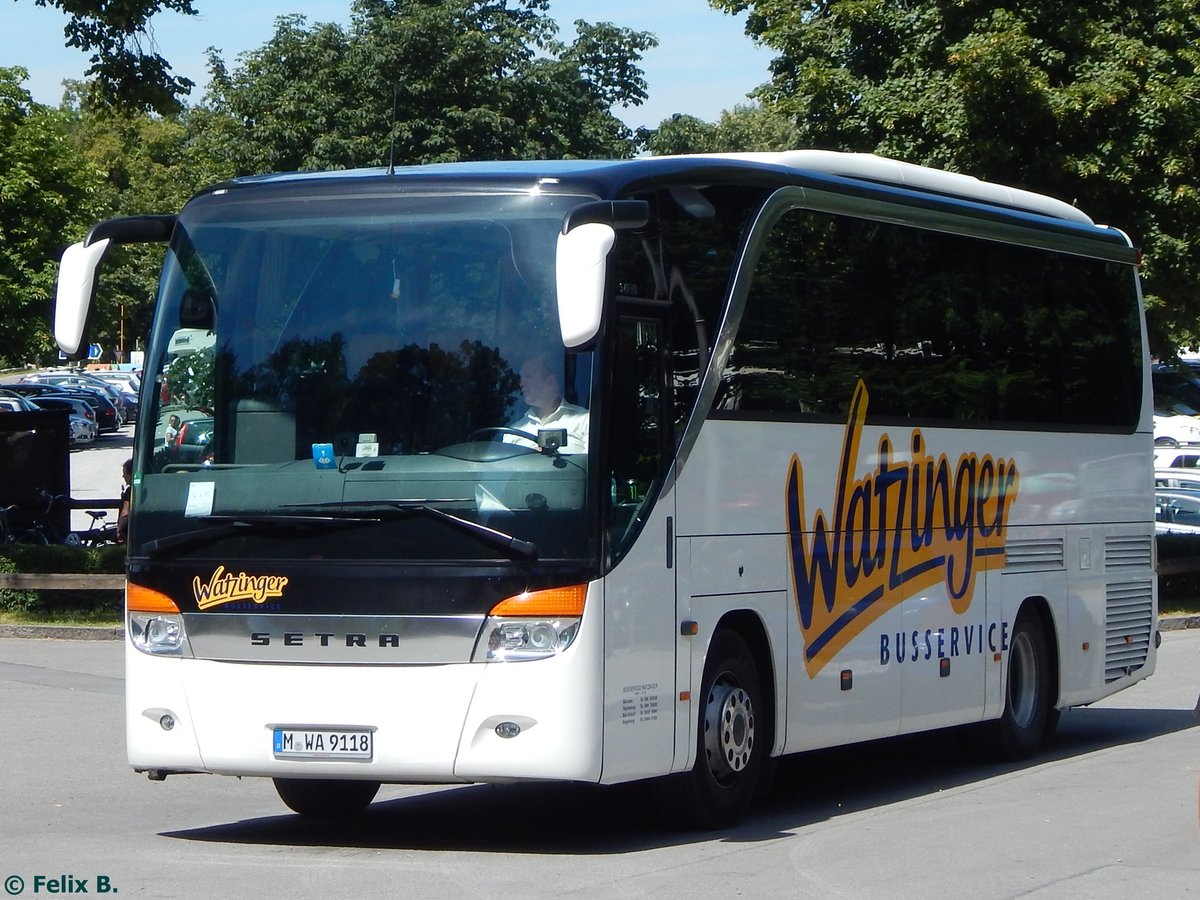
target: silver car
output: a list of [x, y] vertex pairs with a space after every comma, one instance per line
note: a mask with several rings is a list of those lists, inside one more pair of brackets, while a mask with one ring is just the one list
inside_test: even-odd
[[97, 430], [95, 423], [77, 415], [69, 415], [69, 432], [70, 446], [74, 447], [91, 443], [96, 440]]

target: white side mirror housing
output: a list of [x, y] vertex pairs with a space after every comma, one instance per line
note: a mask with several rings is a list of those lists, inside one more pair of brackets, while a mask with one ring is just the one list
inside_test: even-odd
[[82, 242], [71, 245], [63, 254], [60, 262], [54, 316], [54, 337], [60, 349], [69, 356], [75, 355], [79, 350], [83, 337], [83, 332], [95, 290], [95, 277], [99, 263], [111, 241], [106, 238], [85, 247]]
[[606, 259], [615, 242], [616, 233], [612, 225], [587, 222], [558, 237], [556, 256], [556, 274], [557, 300], [560, 328], [564, 347], [574, 349], [584, 346], [597, 336], [601, 322], [605, 289]]

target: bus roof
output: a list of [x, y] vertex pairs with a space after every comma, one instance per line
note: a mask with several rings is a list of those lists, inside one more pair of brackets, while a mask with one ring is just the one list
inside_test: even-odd
[[335, 179], [377, 179], [388, 178], [434, 180], [527, 180], [591, 184], [601, 195], [614, 196], [622, 189], [645, 180], [696, 173], [740, 170], [743, 175], [753, 172], [780, 183], [794, 181], [797, 176], [833, 176], [876, 185], [900, 188], [1031, 213], [1093, 227], [1093, 220], [1074, 206], [1045, 195], [988, 182], [966, 175], [938, 170], [867, 153], [851, 153], [823, 150], [793, 150], [788, 151], [644, 157], [622, 160], [526, 160], [435, 163], [398, 167], [390, 173], [382, 168], [276, 174], [244, 177], [215, 187]]

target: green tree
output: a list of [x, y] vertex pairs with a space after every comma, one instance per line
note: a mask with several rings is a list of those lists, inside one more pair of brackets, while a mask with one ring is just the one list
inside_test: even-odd
[[33, 0], [39, 6], [56, 8], [70, 16], [64, 31], [67, 45], [90, 53], [91, 66], [84, 75], [94, 78], [100, 96], [107, 104], [163, 112], [179, 111], [180, 97], [186, 96], [194, 85], [189, 79], [172, 75], [169, 64], [154, 51], [148, 24], [153, 15], [164, 9], [187, 15], [195, 15], [191, 0]]
[[21, 86], [29, 74], [22, 68], [0, 68], [0, 366], [22, 364], [50, 352], [48, 322], [58, 260], [64, 247], [83, 236], [86, 228], [102, 208], [95, 190], [103, 175], [76, 155], [68, 138], [72, 122], [69, 114], [34, 103], [28, 91]]
[[219, 139], [216, 150], [238, 173], [380, 165], [392, 158], [398, 163], [553, 156], [627, 156], [636, 148], [630, 131], [610, 112], [611, 105], [639, 105], [646, 97], [639, 54], [656, 43], [652, 36], [604, 23], [575, 22], [578, 36], [570, 45], [557, 40], [546, 0], [354, 0], [349, 30], [332, 23], [309, 26], [302, 15], [280, 17], [270, 42], [245, 56], [240, 67], [230, 72], [215, 51], [210, 51], [209, 111], [237, 124], [213, 129]]
[[[204, 110], [185, 110], [182, 114], [163, 116], [98, 104], [93, 85], [71, 84], [68, 90], [63, 111], [71, 116], [70, 144], [91, 169], [106, 174], [93, 192], [100, 209], [97, 219], [123, 215], [176, 213], [197, 190], [233, 175], [212, 154], [211, 116]], [[91, 337], [108, 351], [124, 345], [127, 352], [148, 336], [164, 249], [161, 245], [129, 245], [112, 248], [106, 258], [91, 318]]]
[[956, 171], [1053, 195], [1074, 202], [1096, 220], [1121, 226], [1144, 251], [1143, 279], [1161, 350], [1200, 339], [1200, 199], [1196, 151], [1200, 133], [1200, 0], [1095, 0], [1086, 4], [1025, 0], [709, 0], [712, 6], [730, 12], [749, 11], [746, 32], [779, 53], [771, 65], [772, 80], [756, 94], [764, 105], [789, 117], [806, 146], [876, 153]]
[[672, 155], [707, 152], [712, 152], [716, 142], [715, 137], [716, 126], [690, 114], [677, 113], [661, 121], [655, 130], [644, 133], [643, 140], [646, 147], [654, 155]]
[[719, 153], [758, 151], [778, 151], [798, 148], [800, 139], [796, 129], [787, 117], [763, 105], [736, 105], [733, 110], [723, 111], [717, 123], [707, 123], [693, 116], [676, 114], [660, 123], [657, 129], [646, 137], [646, 146], [655, 155], [714, 152]]

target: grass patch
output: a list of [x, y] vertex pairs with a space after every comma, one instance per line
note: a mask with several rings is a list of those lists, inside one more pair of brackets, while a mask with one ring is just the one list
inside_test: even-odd
[[108, 610], [60, 610], [43, 612], [29, 611], [0, 611], [0, 625], [61, 625], [84, 626], [119, 626], [123, 624], [121, 616]]

